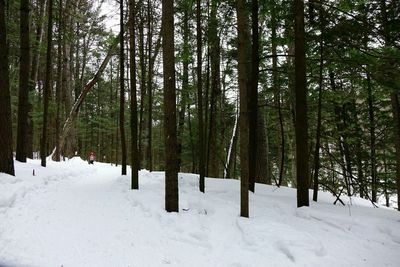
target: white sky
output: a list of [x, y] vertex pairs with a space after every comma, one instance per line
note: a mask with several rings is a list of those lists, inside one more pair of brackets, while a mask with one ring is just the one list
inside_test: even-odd
[[103, 15], [107, 16], [107, 18], [104, 22], [107, 27], [112, 30], [115, 34], [119, 33], [119, 22], [120, 18], [119, 5], [117, 1], [115, 0], [104, 0], [101, 7], [101, 15]]

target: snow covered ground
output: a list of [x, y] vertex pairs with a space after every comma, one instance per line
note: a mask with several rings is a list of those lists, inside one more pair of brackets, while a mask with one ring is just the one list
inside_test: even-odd
[[250, 219], [239, 218], [239, 180], [206, 179], [206, 194], [198, 193], [198, 176], [191, 174], [180, 174], [180, 213], [165, 213], [164, 208], [164, 173], [140, 171], [140, 191], [130, 191], [130, 176], [120, 176], [120, 168], [100, 163], [89, 165], [77, 157], [67, 162], [48, 162], [48, 168], [42, 168], [39, 161], [30, 161], [26, 164], [16, 163], [16, 177], [0, 174], [0, 267], [57, 266], [71, 267], [84, 266], [226, 266], [341, 266], [400, 266], [400, 213], [386, 208], [372, 208], [370, 202], [353, 197], [351, 206], [335, 206], [331, 204], [334, 199], [330, 194], [320, 192], [320, 202], [311, 204], [309, 208], [296, 209], [296, 193], [294, 189], [257, 185], [255, 194], [250, 194]]

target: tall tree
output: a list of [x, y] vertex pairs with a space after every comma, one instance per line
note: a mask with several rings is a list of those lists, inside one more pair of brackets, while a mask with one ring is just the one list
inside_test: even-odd
[[198, 130], [199, 164], [198, 168], [199, 172], [199, 190], [204, 193], [205, 191], [205, 156], [204, 133], [203, 106], [203, 97], [202, 66], [202, 38], [201, 15], [201, 0], [196, 0], [196, 21], [197, 37], [196, 35], [197, 41], [197, 86], [198, 114], [198, 126], [199, 130]]
[[[124, 34], [122, 34], [118, 37], [120, 37], [120, 100], [119, 123], [121, 139], [122, 161], [122, 165], [121, 174], [126, 176], [127, 172], [127, 153], [125, 135], [125, 97], [125, 90], [124, 85], [125, 87], [124, 72], [125, 69], [124, 64]], [[124, 11], [123, 7], [124, 5], [124, 1], [120, 0], [120, 32], [123, 33], [124, 31], [124, 21], [123, 17], [124, 15]]]
[[14, 176], [14, 166], [12, 150], [12, 132], [11, 109], [9, 85], [9, 65], [8, 58], [7, 35], [6, 18], [5, 0], [0, 0], [0, 126], [1, 124], [0, 131], [0, 171]]
[[139, 189], [138, 176], [139, 162], [137, 140], [138, 135], [137, 130], [138, 123], [137, 116], [137, 112], [136, 73], [136, 62], [135, 58], [136, 54], [135, 44], [136, 46], [135, 37], [135, 5], [134, 0], [129, 0], [129, 27], [130, 33], [129, 37], [130, 45], [130, 54], [129, 52], [130, 60], [130, 76], [131, 98], [131, 116], [130, 120], [131, 130], [131, 184], [131, 189]]
[[163, 73], [164, 95], [164, 125], [165, 147], [165, 208], [167, 212], [178, 212], [179, 210], [178, 179], [177, 160], [177, 141], [176, 118], [176, 99], [174, 55], [174, 13], [173, 0], [162, 0], [162, 36], [163, 58]]
[[313, 201], [317, 201], [318, 197], [319, 183], [320, 156], [320, 151], [321, 143], [320, 145], [321, 133], [321, 128], [322, 110], [321, 112], [322, 104], [322, 95], [323, 77], [324, 59], [323, 55], [324, 51], [324, 45], [323, 41], [324, 35], [324, 23], [323, 18], [324, 20], [323, 8], [322, 3], [319, 8], [319, 23], [321, 33], [319, 43], [319, 60], [320, 58], [319, 67], [318, 95], [317, 119], [316, 140], [314, 155], [314, 162], [313, 185]]
[[296, 151], [297, 201], [297, 207], [305, 206], [309, 206], [309, 196], [308, 191], [309, 185], [308, 150], [308, 143], [307, 108], [307, 98], [306, 75], [305, 39], [304, 28], [304, 0], [294, 0], [295, 24], [294, 28], [295, 34], [295, 119]]
[[[396, 154], [396, 181], [397, 187], [398, 205], [398, 209], [400, 212], [400, 151], [400, 107], [398, 97], [398, 88], [391, 88], [392, 91], [390, 96], [391, 100], [393, 118], [394, 126], [394, 133]], [[386, 0], [380, 0], [381, 20], [381, 24], [384, 40], [384, 45], [388, 46], [392, 45], [390, 35], [390, 31], [388, 23], [388, 17], [386, 4]], [[377, 185], [373, 183], [373, 188], [376, 188]]]
[[257, 155], [257, 130], [258, 124], [257, 125], [258, 116], [258, 91], [259, 69], [259, 63], [260, 59], [259, 52], [259, 29], [258, 31], [259, 24], [258, 13], [259, 9], [258, 0], [252, 0], [252, 48], [251, 57], [252, 61], [251, 72], [251, 81], [249, 91], [249, 190], [255, 192], [256, 161]]
[[190, 58], [189, 49], [189, 36], [190, 32], [189, 25], [189, 12], [192, 7], [192, 3], [187, 1], [183, 1], [182, 5], [183, 11], [183, 21], [182, 26], [183, 36], [182, 63], [183, 67], [182, 78], [182, 85], [181, 94], [180, 109], [178, 117], [178, 165], [179, 163], [178, 170], [180, 170], [182, 163], [183, 137], [184, 129], [184, 125], [187, 103], [189, 100], [189, 62]]
[[153, 30], [152, 5], [150, 0], [147, 0], [147, 20], [148, 32], [147, 36], [148, 48], [148, 60], [149, 60], [147, 77], [148, 89], [148, 132], [147, 155], [147, 167], [149, 171], [153, 171], [152, 141], [153, 116], [153, 106], [152, 108], [153, 102], [153, 76], [154, 60], [152, 60], [152, 50], [153, 34]]
[[246, 28], [247, 26], [245, 0], [237, 0], [237, 14], [238, 46], [238, 77], [240, 101], [240, 125], [239, 129], [240, 139], [240, 153], [241, 175], [241, 190], [240, 188], [241, 210], [240, 215], [243, 217], [249, 217], [249, 198], [248, 194], [249, 182], [249, 127], [248, 104], [247, 80], [246, 78], [247, 72], [246, 67], [247, 63], [246, 42], [248, 37]]
[[29, 13], [29, 0], [21, 0], [20, 5], [20, 58], [19, 81], [18, 111], [17, 143], [16, 150], [16, 159], [21, 162], [26, 162], [27, 155], [28, 125], [29, 95], [29, 83], [30, 61], [30, 46]]
[[42, 132], [40, 148], [41, 166], [46, 167], [47, 144], [48, 124], [48, 117], [49, 99], [51, 92], [52, 58], [52, 46], [53, 24], [53, 0], [49, 0], [48, 5], [48, 17], [47, 40], [47, 44], [46, 67], [45, 80], [43, 96], [43, 115]]
[[218, 132], [219, 128], [218, 121], [218, 115], [221, 92], [220, 71], [221, 59], [220, 50], [220, 40], [218, 32], [218, 7], [221, 0], [211, 0], [211, 8], [209, 26], [209, 34], [208, 38], [211, 68], [211, 91], [210, 108], [209, 125], [207, 161], [207, 175], [213, 177], [219, 177], [219, 171], [220, 161], [219, 154], [220, 146], [218, 140]]

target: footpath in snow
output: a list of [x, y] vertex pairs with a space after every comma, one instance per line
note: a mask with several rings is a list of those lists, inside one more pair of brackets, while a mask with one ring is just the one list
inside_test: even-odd
[[48, 162], [48, 168], [42, 168], [39, 161], [30, 161], [25, 164], [16, 162], [16, 177], [0, 173], [0, 267], [24, 267], [135, 266], [139, 267], [156, 266], [209, 267], [226, 266], [244, 267], [317, 266], [347, 267], [368, 266], [400, 266], [400, 212], [382, 207], [374, 209], [368, 201], [352, 198], [352, 205], [340, 206], [331, 205], [335, 198], [328, 193], [320, 192], [320, 202], [311, 204], [309, 208], [296, 208], [296, 191], [289, 188], [277, 188], [273, 186], [257, 185], [255, 194], [250, 194], [250, 219], [239, 218], [239, 180], [206, 179], [206, 194], [198, 192], [198, 176], [191, 174], [179, 174], [180, 213], [165, 213], [164, 208], [164, 173], [140, 171], [140, 190], [130, 191], [130, 176], [121, 176], [119, 167], [101, 163], [89, 165], [78, 157], [66, 162]]

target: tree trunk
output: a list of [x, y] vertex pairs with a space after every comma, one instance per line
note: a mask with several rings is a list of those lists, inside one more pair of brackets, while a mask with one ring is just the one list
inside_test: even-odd
[[183, 21], [183, 56], [182, 54], [183, 60], [182, 86], [181, 95], [181, 99], [179, 115], [178, 126], [178, 170], [180, 170], [182, 166], [182, 161], [183, 135], [184, 131], [185, 111], [187, 103], [189, 96], [189, 56], [190, 58], [189, 51], [189, 36], [190, 32], [189, 25], [189, 11], [190, 5], [186, 3], [183, 6], [184, 10]]
[[21, 0], [20, 5], [20, 57], [19, 80], [18, 110], [17, 140], [16, 153], [16, 160], [22, 162], [26, 162], [27, 155], [28, 125], [29, 97], [29, 82], [30, 60], [30, 40], [29, 17], [29, 0]]
[[152, 142], [152, 116], [153, 94], [152, 90], [153, 74], [153, 69], [154, 65], [152, 61], [152, 40], [153, 36], [152, 21], [151, 2], [152, 1], [148, 0], [147, 4], [148, 6], [148, 19], [147, 17], [148, 23], [148, 58], [149, 62], [148, 69], [148, 80], [147, 84], [148, 88], [148, 132], [147, 155], [147, 167], [149, 171], [153, 171]]
[[0, 171], [14, 176], [14, 166], [12, 148], [12, 132], [11, 109], [9, 79], [8, 51], [7, 42], [7, 30], [5, 16], [5, 0], [0, 0], [0, 126], [1, 124], [0, 131]]
[[234, 150], [237, 140], [238, 127], [239, 117], [239, 109], [237, 101], [236, 102], [236, 111], [235, 120], [232, 132], [232, 136], [230, 140], [225, 167], [224, 178], [232, 178], [232, 173], [233, 166], [235, 159], [234, 154], [235, 156]]
[[278, 150], [277, 156], [279, 172], [277, 186], [281, 186], [283, 179], [284, 167], [285, 149], [285, 145], [283, 121], [282, 111], [281, 104], [281, 98], [280, 85], [278, 84], [278, 80], [277, 51], [277, 31], [276, 10], [275, 3], [273, 3], [271, 13], [271, 37], [272, 69], [272, 83], [274, 95], [274, 103], [277, 108], [278, 114], [278, 120], [279, 124], [277, 128], [278, 132], [278, 146], [277, 150]]
[[[64, 109], [66, 114], [71, 111], [72, 105], [72, 90], [71, 81], [72, 83], [71, 74], [71, 39], [70, 35], [73, 30], [72, 26], [74, 3], [70, 2], [73, 0], [67, 0], [64, 9], [64, 11], [68, 10], [68, 12], [64, 12], [63, 23], [63, 61], [62, 72], [63, 70], [62, 92], [64, 104]], [[69, 157], [69, 158], [74, 156], [77, 149], [77, 144], [76, 129], [74, 124], [72, 124], [69, 134], [65, 140], [64, 146], [61, 147], [61, 151], [63, 155]]]
[[173, 0], [162, 0], [162, 24], [163, 60], [163, 72], [164, 94], [164, 106], [165, 150], [165, 208], [167, 212], [179, 212], [178, 178], [177, 161], [177, 143], [176, 120], [176, 94], [175, 81], [174, 38], [174, 13]]
[[[121, 138], [122, 163], [122, 167], [121, 172], [122, 176], [127, 174], [127, 153], [125, 135], [125, 102], [124, 73], [125, 68], [124, 65], [124, 36], [122, 33], [120, 36], [120, 101], [119, 122]], [[123, 16], [124, 14], [123, 5], [123, 1], [120, 1], [120, 32], [124, 32]]]
[[202, 80], [202, 39], [201, 16], [201, 0], [196, 0], [196, 15], [197, 45], [197, 88], [198, 112], [197, 110], [198, 116], [198, 124], [199, 130], [198, 128], [199, 160], [199, 164], [198, 168], [199, 172], [199, 190], [204, 193], [205, 191], [205, 155], [204, 132], [203, 109], [203, 94], [202, 89], [203, 85]]
[[219, 177], [219, 167], [220, 163], [219, 152], [219, 147], [217, 135], [217, 131], [219, 130], [218, 121], [218, 111], [219, 101], [221, 93], [220, 82], [220, 41], [218, 33], [218, 19], [217, 17], [219, 0], [211, 0], [211, 7], [209, 31], [209, 36], [211, 64], [211, 90], [210, 113], [209, 121], [208, 152], [208, 176], [213, 177]]
[[247, 78], [246, 80], [247, 70], [246, 71], [247, 64], [246, 46], [245, 43], [248, 37], [246, 33], [247, 23], [245, 1], [243, 0], [237, 0], [237, 7], [238, 51], [238, 77], [240, 100], [240, 153], [241, 175], [241, 187], [240, 191], [241, 207], [240, 216], [245, 217], [249, 217], [249, 195], [248, 191], [249, 187], [249, 126], [248, 103]]
[[146, 103], [146, 97], [147, 93], [146, 82], [146, 67], [144, 45], [144, 17], [143, 12], [142, 1], [138, 4], [139, 10], [138, 9], [140, 21], [138, 29], [139, 31], [139, 53], [140, 75], [140, 88], [141, 94], [140, 103], [139, 126], [139, 161], [140, 161], [139, 165], [140, 167], [144, 166], [143, 162], [146, 158], [145, 157], [145, 146], [144, 148], [145, 143], [144, 141], [145, 131], [146, 123], [145, 125]]
[[56, 93], [56, 139], [55, 152], [52, 158], [56, 161], [60, 161], [60, 149], [61, 151], [60, 144], [60, 132], [61, 106], [61, 91], [63, 78], [62, 77], [62, 37], [61, 39], [62, 31], [62, 22], [61, 18], [62, 14], [62, 1], [60, 1], [59, 4], [58, 34], [57, 41], [58, 50], [57, 63], [57, 70]]
[[395, 132], [394, 139], [395, 137], [396, 158], [396, 173], [397, 193], [398, 209], [400, 212], [400, 158], [400, 110], [398, 97], [397, 93], [392, 93], [391, 96], [391, 101], [394, 124]]
[[321, 122], [322, 114], [321, 116], [322, 98], [323, 77], [324, 59], [323, 55], [324, 51], [323, 40], [324, 36], [324, 32], [323, 9], [322, 4], [319, 8], [319, 13], [320, 27], [321, 33], [319, 43], [319, 52], [320, 56], [319, 73], [318, 96], [317, 120], [316, 139], [314, 154], [314, 162], [313, 185], [313, 201], [317, 201], [318, 197], [319, 183], [319, 179], [320, 157], [320, 149], [321, 127]]
[[376, 159], [376, 150], [375, 139], [376, 141], [375, 132], [375, 120], [373, 102], [372, 90], [371, 85], [370, 75], [367, 71], [367, 80], [368, 100], [369, 122], [370, 130], [370, 142], [371, 164], [371, 180], [372, 200], [373, 202], [377, 202], [377, 180]]
[[49, 99], [51, 91], [51, 86], [52, 64], [52, 59], [51, 55], [52, 47], [53, 16], [53, 0], [49, 0], [48, 15], [47, 45], [46, 68], [44, 89], [43, 96], [43, 121], [41, 141], [40, 150], [41, 166], [46, 167], [47, 144], [47, 140], [48, 128], [47, 130], [48, 122], [47, 124], [48, 119], [48, 115]]
[[249, 91], [249, 134], [249, 190], [254, 193], [255, 189], [255, 180], [256, 172], [257, 152], [258, 148], [257, 139], [258, 101], [258, 91], [259, 69], [259, 35], [258, 31], [259, 24], [258, 13], [259, 9], [258, 0], [252, 0], [252, 42], [251, 63], [252, 61], [251, 70], [251, 81]]
[[131, 99], [131, 118], [130, 116], [131, 136], [132, 140], [131, 141], [131, 189], [139, 189], [138, 172], [139, 168], [137, 138], [138, 138], [137, 128], [138, 124], [137, 117], [137, 107], [136, 68], [136, 63], [135, 30], [136, 25], [135, 24], [135, 5], [134, 0], [129, 0], [129, 27], [130, 33], [129, 37], [130, 47], [130, 54], [129, 52], [130, 60], [130, 65]]
[[306, 73], [306, 65], [304, 33], [304, 2], [301, 0], [294, 0], [295, 27], [295, 98], [295, 114], [296, 120], [295, 124], [296, 146], [296, 159], [297, 193], [297, 207], [305, 206], [309, 206], [309, 198], [308, 189], [309, 179], [308, 177], [309, 173], [308, 162], [309, 164], [308, 153], [308, 137], [307, 108], [307, 96]]

